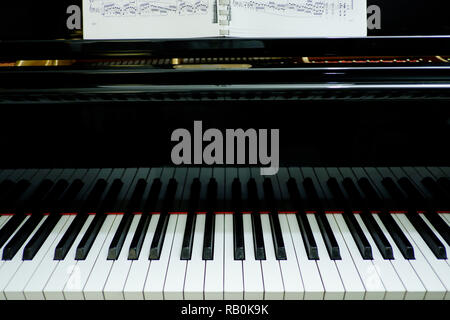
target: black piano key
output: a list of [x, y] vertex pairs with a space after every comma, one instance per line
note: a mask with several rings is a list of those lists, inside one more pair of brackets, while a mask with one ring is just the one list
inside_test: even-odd
[[307, 255], [309, 260], [318, 260], [319, 258], [318, 249], [308, 220], [301, 203], [301, 197], [298, 188], [296, 180], [294, 178], [290, 178], [287, 183], [290, 196], [297, 208], [297, 212], [296, 216], [297, 220], [302, 236], [303, 241]]
[[[350, 196], [350, 200], [360, 205], [361, 211], [361, 217], [363, 221], [379, 250], [384, 259], [393, 259], [393, 252], [392, 247], [384, 234], [372, 215], [365, 207], [362, 203], [362, 198], [353, 182], [350, 178], [346, 178], [348, 179], [344, 179], [343, 184]], [[348, 216], [353, 216], [353, 214], [349, 213]]]
[[[412, 212], [412, 210], [408, 210], [406, 216], [411, 223], [420, 235], [427, 245], [433, 253], [438, 259], [446, 259], [447, 256], [446, 251], [444, 246], [441, 242], [433, 232], [418, 214], [417, 212]], [[392, 179], [388, 177], [383, 179], [382, 182], [383, 185], [395, 201], [407, 207], [407, 202], [400, 190]]]
[[268, 202], [270, 206], [269, 218], [271, 227], [273, 243], [274, 245], [275, 253], [277, 260], [287, 260], [285, 247], [278, 215], [278, 212], [275, 203], [275, 199], [272, 182], [269, 178], [266, 178], [263, 183], [264, 192], [264, 196]]
[[341, 260], [340, 252], [339, 247], [335, 238], [328, 221], [324, 212], [318, 212], [315, 216], [325, 244], [330, 258], [332, 260]]
[[[62, 196], [61, 199], [56, 199], [55, 203], [57, 207], [50, 214], [50, 215], [38, 230], [33, 236], [31, 240], [26, 244], [23, 254], [23, 260], [32, 260], [39, 250], [56, 225], [59, 221], [61, 217], [60, 213], [58, 209], [65, 207], [73, 200], [81, 189], [83, 185], [82, 180], [76, 179]], [[57, 184], [64, 185], [68, 186], [64, 181], [60, 180]]]
[[32, 195], [29, 200], [29, 205], [33, 212], [31, 216], [25, 223], [17, 232], [9, 242], [4, 246], [2, 258], [4, 260], [11, 260], [19, 250], [36, 228], [42, 219], [43, 217], [42, 213], [40, 212], [42, 207], [42, 202], [54, 184], [50, 179], [44, 179], [39, 185], [36, 189]]
[[265, 260], [266, 258], [264, 242], [264, 239], [262, 230], [261, 217], [259, 212], [252, 212], [251, 215], [252, 228], [253, 236], [254, 248], [255, 260]]
[[427, 219], [436, 230], [446, 242], [446, 243], [450, 245], [450, 228], [447, 223], [447, 222], [442, 219], [433, 208], [429, 208], [425, 198], [422, 195], [411, 182], [410, 180], [404, 177], [398, 180], [399, 185], [401, 186], [403, 190], [407, 193], [409, 198], [413, 200], [417, 205], [425, 209], [424, 214]]
[[100, 212], [97, 212], [94, 218], [88, 228], [85, 234], [82, 238], [77, 248], [76, 253], [75, 260], [85, 260], [106, 218], [105, 209], [110, 207], [112, 203], [116, 200], [119, 193], [124, 183], [119, 179], [115, 179], [112, 184], [105, 198], [101, 208]]
[[182, 244], [181, 256], [180, 259], [183, 260], [191, 260], [193, 242], [194, 240], [194, 230], [196, 222], [196, 209], [198, 208], [200, 193], [201, 184], [199, 179], [195, 178], [192, 183], [190, 192], [189, 207], [183, 239]]
[[5, 243], [12, 235], [22, 223], [23, 221], [26, 217], [24, 214], [15, 214], [14, 216], [9, 219], [5, 225], [1, 228], [0, 233], [0, 249]]
[[233, 220], [233, 230], [234, 260], [244, 260], [245, 258], [244, 233], [243, 230], [243, 221], [241, 209], [242, 207], [242, 199], [241, 184], [239, 179], [235, 178], [232, 183], [232, 196]]
[[320, 256], [319, 258], [318, 248], [313, 235], [307, 216], [304, 212], [300, 213], [297, 213], [296, 216], [299, 227], [302, 234], [304, 244], [308, 257], [309, 260], [319, 260]]
[[174, 202], [175, 195], [178, 183], [175, 179], [171, 178], [168, 185], [163, 203], [163, 212], [161, 212], [160, 216], [151, 245], [149, 257], [150, 260], [159, 260], [163, 246], [164, 241], [169, 220], [169, 215], [168, 210], [173, 206]]
[[390, 213], [385, 212], [379, 215], [379, 217], [382, 222], [393, 239], [400, 251], [405, 259], [415, 259], [414, 249], [413, 247], [407, 238]]
[[329, 255], [331, 260], [339, 260], [341, 259], [339, 247], [336, 239], [332, 231], [327, 218], [320, 204], [320, 200], [319, 199], [311, 178], [305, 178], [303, 183], [309, 202], [313, 204], [317, 207], [318, 211], [315, 215], [321, 233]]
[[392, 246], [390, 244], [388, 240], [374, 218], [370, 213], [365, 211], [360, 215], [365, 225], [372, 237], [380, 252], [384, 259], [394, 259]]
[[107, 182], [103, 179], [99, 179], [94, 186], [87, 198], [84, 202], [80, 211], [72, 222], [55, 249], [55, 253], [54, 260], [64, 260], [67, 254], [86, 221], [88, 217], [88, 212], [85, 211], [91, 209], [97, 205], [103, 193], [107, 186]]
[[169, 221], [169, 214], [165, 213], [164, 214], [160, 214], [160, 216], [154, 235], [152, 242], [150, 251], [149, 260], [159, 260], [163, 246], [164, 241], [168, 223]]
[[202, 258], [204, 260], [213, 260], [214, 256], [214, 243], [215, 221], [215, 216], [214, 212], [210, 211], [209, 210], [206, 214], [205, 219], [205, 229], [203, 245]]
[[204, 234], [203, 247], [202, 260], [213, 260], [214, 254], [214, 244], [215, 222], [215, 217], [214, 208], [217, 208], [217, 200], [218, 186], [217, 181], [213, 178], [211, 178], [208, 184], [207, 191], [207, 210], [205, 220], [205, 229]]
[[97, 213], [88, 228], [80, 243], [77, 248], [76, 253], [75, 260], [85, 260], [89, 252], [98, 233], [106, 218], [106, 215], [103, 213]]
[[[393, 239], [402, 254], [405, 259], [415, 259], [414, 250], [411, 244], [406, 236], [391, 215], [383, 209], [379, 215], [380, 219]], [[365, 195], [368, 199], [374, 209], [381, 210], [382, 208], [382, 201], [371, 184], [367, 178], [362, 178], [358, 180], [358, 184]]]
[[251, 178], [247, 184], [249, 203], [252, 210], [251, 214], [252, 228], [254, 248], [255, 260], [265, 260], [266, 258], [264, 242], [264, 238], [263, 234], [261, 221], [260, 212], [259, 213], [260, 208], [258, 204], [259, 201], [257, 193], [257, 187], [255, 179]]
[[143, 243], [152, 217], [152, 213], [144, 212], [146, 213], [142, 213], [142, 215], [140, 219], [131, 243], [129, 250], [128, 256], [128, 260], [136, 260], [139, 258]]
[[88, 213], [80, 213], [76, 215], [76, 216], [56, 247], [55, 250], [54, 260], [64, 260], [67, 254], [74, 242], [77, 236], [86, 222], [88, 217]]
[[36, 228], [40, 221], [42, 220], [43, 216], [36, 214], [30, 217], [25, 223], [17, 232], [9, 242], [4, 246], [2, 258], [4, 260], [11, 260], [15, 255], [31, 234]]
[[47, 238], [58, 222], [61, 216], [59, 214], [55, 214], [49, 216], [33, 236], [27, 244], [24, 249], [23, 256], [23, 260], [32, 260], [39, 250]]
[[[351, 210], [350, 206], [347, 206], [344, 211], [343, 217], [363, 259], [368, 260], [373, 259], [372, 250], [370, 244], [356, 218]], [[360, 202], [361, 198], [358, 191], [350, 178], [345, 178], [343, 181], [343, 185], [349, 196], [351, 204]], [[335, 178], [331, 178], [326, 182], [334, 198], [341, 201], [344, 201], [344, 196], [341, 189], [340, 189], [337, 181]], [[363, 208], [360, 205], [359, 208]]]
[[438, 259], [447, 259], [447, 255], [445, 247], [429, 227], [417, 213], [408, 212], [406, 216], [411, 223], [421, 236], [427, 245], [434, 254]]
[[128, 231], [131, 225], [133, 219], [133, 215], [130, 211], [124, 214], [118, 227], [108, 250], [107, 260], [117, 260], [122, 248]]
[[122, 249], [126, 236], [130, 228], [133, 218], [133, 210], [135, 210], [142, 197], [146, 187], [147, 183], [145, 179], [140, 179], [136, 184], [135, 188], [129, 202], [127, 210], [121, 221], [108, 249], [108, 253], [107, 260], [117, 260], [120, 253]]
[[160, 179], [156, 178], [153, 182], [149, 192], [149, 194], [144, 205], [144, 209], [131, 243], [130, 245], [128, 257], [129, 260], [136, 260], [139, 258], [147, 230], [152, 217], [151, 211], [155, 208], [161, 188], [162, 184]]
[[196, 213], [191, 211], [190, 211], [187, 216], [183, 239], [182, 243], [182, 247], [180, 259], [183, 260], [190, 260], [191, 258], [194, 233], [194, 229], [196, 221]]
[[373, 259], [372, 250], [371, 246], [356, 219], [352, 213], [345, 212], [343, 217], [349, 229], [361, 255], [363, 259], [368, 260]]

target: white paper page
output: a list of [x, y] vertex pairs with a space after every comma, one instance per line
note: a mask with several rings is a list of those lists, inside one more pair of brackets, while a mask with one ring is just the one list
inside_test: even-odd
[[141, 39], [209, 37], [219, 35], [219, 26], [214, 22], [216, 15], [216, 0], [83, 0], [83, 27], [84, 39]]
[[367, 36], [367, 0], [230, 0], [231, 9], [230, 36], [245, 37], [358, 37]]

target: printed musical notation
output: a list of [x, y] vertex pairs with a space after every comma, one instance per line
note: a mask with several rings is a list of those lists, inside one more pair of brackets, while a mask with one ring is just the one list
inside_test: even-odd
[[145, 16], [161, 16], [184, 15], [204, 15], [208, 13], [209, 0], [90, 0], [89, 12], [101, 15], [105, 17], [122, 17]]
[[354, 0], [232, 0], [232, 6], [234, 7], [256, 12], [288, 16], [315, 18], [313, 17], [324, 18], [328, 17], [333, 18], [345, 18], [354, 10], [353, 3]]

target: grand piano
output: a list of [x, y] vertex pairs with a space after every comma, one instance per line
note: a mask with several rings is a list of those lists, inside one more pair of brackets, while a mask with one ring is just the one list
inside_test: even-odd
[[[0, 149], [0, 299], [15, 300], [261, 300], [450, 300], [450, 151], [450, 26], [446, 17], [450, 5], [439, 2], [381, 1], [367, 1], [382, 8], [381, 29], [370, 30], [367, 38], [293, 39], [200, 39], [83, 41], [82, 30], [66, 29], [67, 7], [78, 1], [1, 3], [0, 15]], [[202, 121], [205, 128], [280, 129], [280, 167], [276, 175], [261, 176], [259, 165], [173, 165], [171, 133], [178, 128], [192, 129], [194, 121]]]

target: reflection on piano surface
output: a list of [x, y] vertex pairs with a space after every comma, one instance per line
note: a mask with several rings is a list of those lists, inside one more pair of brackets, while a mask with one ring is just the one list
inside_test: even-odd
[[95, 169], [33, 169], [1, 170], [0, 175], [0, 294], [5, 299], [353, 299], [449, 299], [450, 267], [448, 260], [450, 240], [450, 167], [405, 167], [281, 168], [277, 176], [266, 178], [260, 176], [258, 168], [163, 168]]

